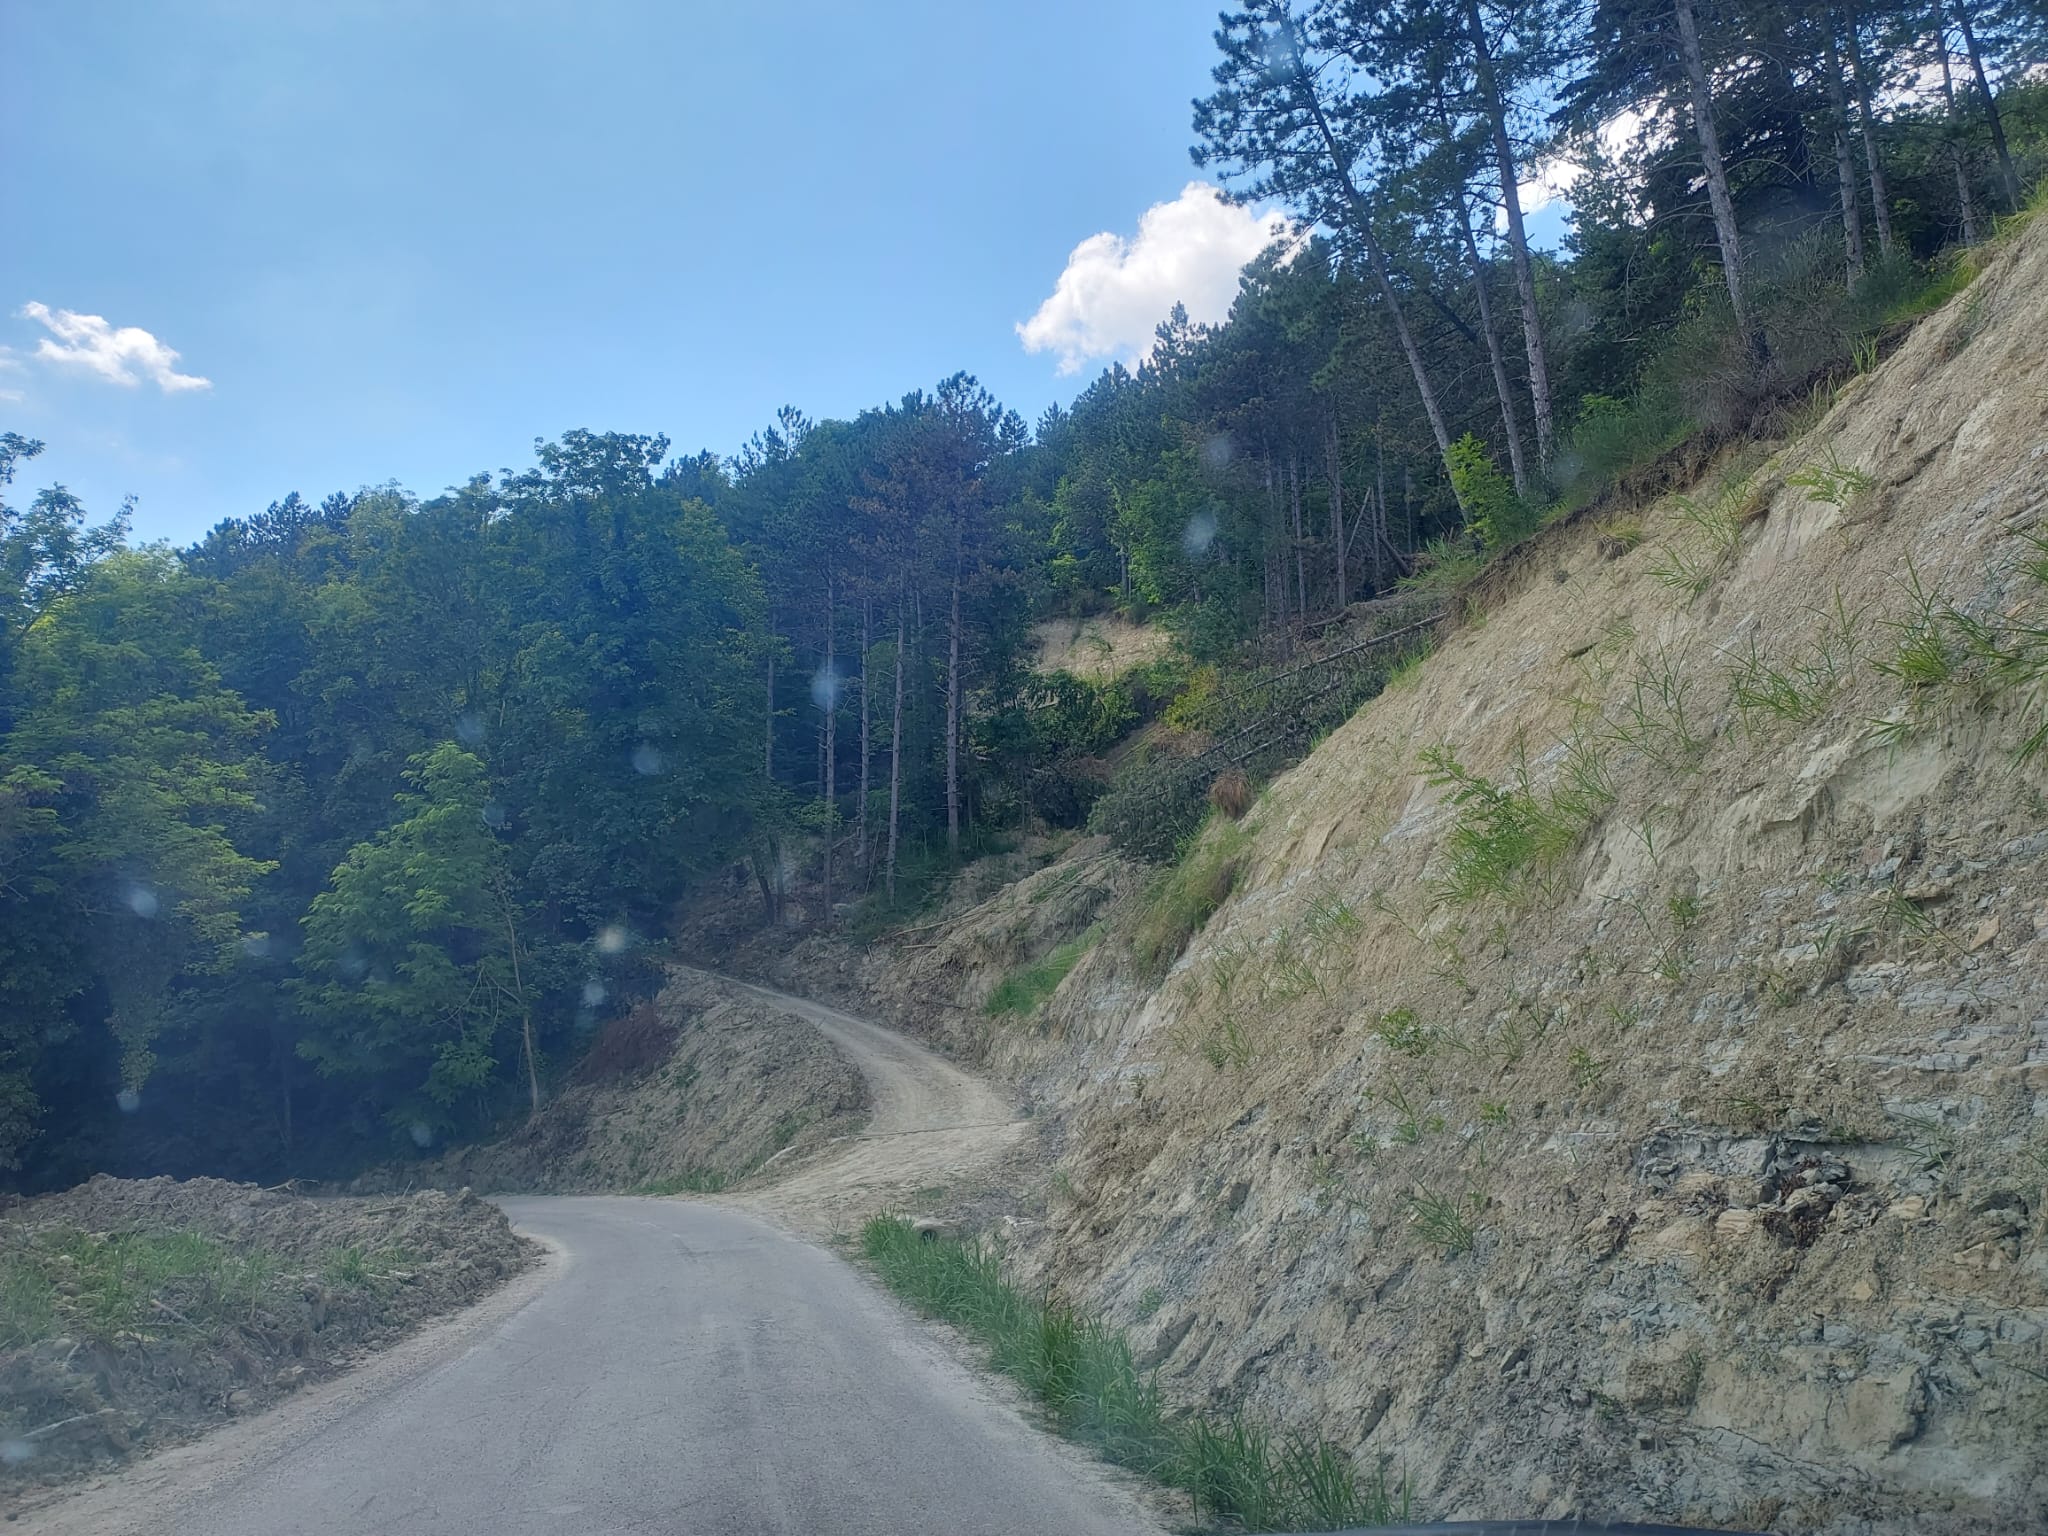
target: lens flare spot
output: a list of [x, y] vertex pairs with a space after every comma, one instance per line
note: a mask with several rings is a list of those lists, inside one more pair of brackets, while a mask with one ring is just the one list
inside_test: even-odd
[[656, 776], [664, 769], [664, 756], [658, 748], [648, 743], [642, 743], [634, 749], [631, 758], [632, 766], [635, 772], [643, 776]]

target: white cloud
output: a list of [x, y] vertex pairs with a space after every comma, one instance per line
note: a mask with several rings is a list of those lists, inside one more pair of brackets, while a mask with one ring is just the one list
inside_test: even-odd
[[35, 356], [45, 361], [82, 367], [111, 383], [133, 388], [147, 377], [166, 393], [209, 389], [211, 380], [175, 370], [180, 354], [149, 332], [137, 327], [113, 327], [101, 316], [50, 308], [36, 301], [22, 307], [20, 316], [41, 323], [52, 334], [39, 342]]
[[1213, 323], [1227, 316], [1243, 266], [1288, 230], [1287, 220], [1277, 212], [1258, 213], [1226, 201], [1216, 187], [1195, 180], [1175, 200], [1154, 205], [1143, 214], [1134, 239], [1104, 231], [1075, 246], [1053, 292], [1017, 330], [1027, 352], [1056, 352], [1061, 374], [1075, 374], [1090, 360], [1116, 356], [1135, 361], [1151, 351], [1155, 328], [1179, 301], [1197, 323]]
[[[1586, 163], [1567, 152], [1557, 154], [1524, 168], [1525, 178], [1518, 189], [1524, 215], [1532, 214], [1562, 199], [1568, 202], [1579, 181], [1588, 173]], [[1623, 159], [1651, 122], [1646, 111], [1627, 107], [1602, 122], [1594, 133], [1600, 153], [1610, 160]], [[1498, 209], [1495, 218], [1496, 232], [1505, 232], [1507, 225], [1505, 209]], [[1662, 134], [1653, 136], [1653, 143], [1668, 137], [1668, 129]]]

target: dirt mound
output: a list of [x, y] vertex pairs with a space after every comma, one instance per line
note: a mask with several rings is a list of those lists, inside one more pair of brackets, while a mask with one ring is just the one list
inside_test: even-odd
[[652, 1006], [623, 1024], [616, 1039], [599, 1042], [583, 1071], [528, 1125], [493, 1143], [461, 1148], [421, 1162], [384, 1167], [358, 1181], [357, 1188], [468, 1187], [491, 1193], [709, 1192], [728, 1187], [772, 1161], [781, 1167], [858, 1128], [868, 1109], [867, 1085], [858, 1070], [809, 1024], [704, 974], [678, 967]]
[[501, 1211], [467, 1193], [324, 1200], [213, 1179], [129, 1181], [102, 1176], [70, 1191], [0, 1207], [0, 1487], [57, 1483], [118, 1462], [136, 1452], [189, 1437], [230, 1416], [245, 1415], [474, 1300], [535, 1260], [537, 1246], [514, 1234]]

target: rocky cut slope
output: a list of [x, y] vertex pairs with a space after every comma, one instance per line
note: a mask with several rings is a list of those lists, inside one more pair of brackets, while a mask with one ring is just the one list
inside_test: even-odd
[[[1577, 1512], [1811, 1531], [2040, 1529], [2048, 1520], [2048, 1246], [2048, 749], [2048, 220], [2039, 222], [1797, 439], [1721, 462], [1705, 482], [1628, 518], [1558, 527], [1521, 553], [1442, 648], [1190, 855], [1229, 896], [1162, 976], [1113, 935], [1078, 962], [1031, 1028], [998, 1029], [980, 1050], [1031, 1080], [1061, 1159], [1040, 1220], [1019, 1222], [1012, 1252], [1131, 1331], [1175, 1397], [1237, 1405], [1396, 1464], [1431, 1517]], [[981, 922], [910, 959], [926, 977], [975, 975]], [[1126, 902], [1122, 926], [1158, 924], [1171, 886]]]

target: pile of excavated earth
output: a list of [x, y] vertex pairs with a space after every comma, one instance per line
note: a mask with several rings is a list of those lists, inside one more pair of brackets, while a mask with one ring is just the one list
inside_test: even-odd
[[320, 1199], [213, 1179], [122, 1180], [101, 1176], [68, 1192], [0, 1205], [0, 1491], [65, 1481], [249, 1413], [330, 1375], [433, 1318], [464, 1307], [535, 1261], [539, 1249], [513, 1232], [501, 1211], [467, 1193]]

